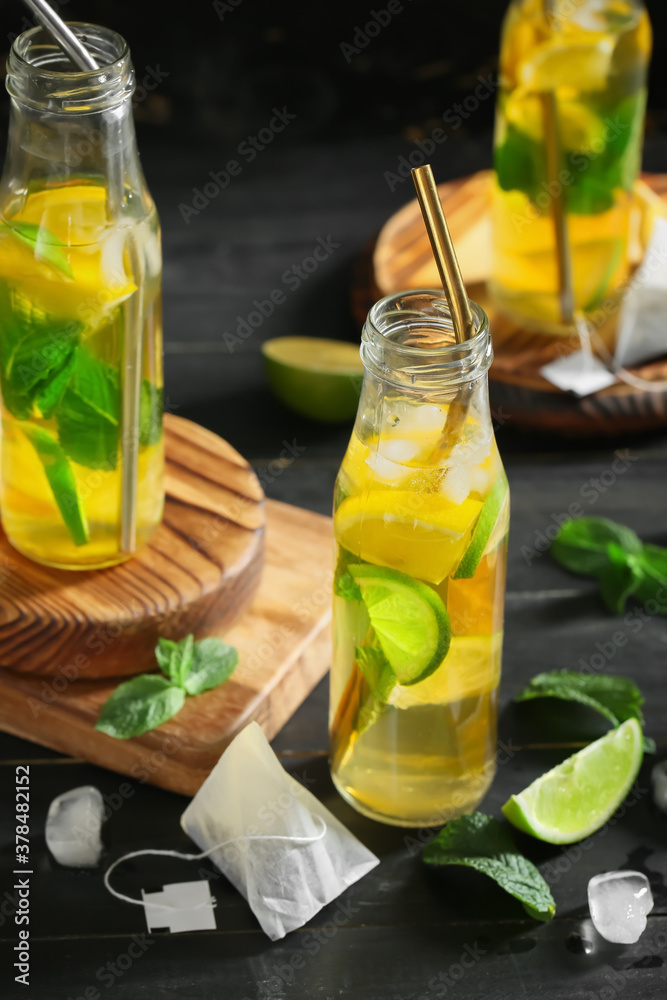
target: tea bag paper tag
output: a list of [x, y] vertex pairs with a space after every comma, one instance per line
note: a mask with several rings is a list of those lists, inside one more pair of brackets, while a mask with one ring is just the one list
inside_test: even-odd
[[148, 931], [151, 932], [167, 928], [172, 933], [200, 930], [211, 930], [216, 929], [214, 905], [208, 880], [195, 880], [195, 881], [165, 884], [162, 891], [148, 893], [142, 890], [142, 895]]
[[227, 748], [181, 817], [182, 828], [247, 900], [265, 933], [274, 941], [303, 925], [323, 907], [377, 865], [379, 861], [347, 828], [302, 785], [286, 772], [271, 749], [259, 725], [254, 722], [246, 726]]
[[578, 350], [566, 356], [543, 366], [539, 371], [545, 379], [564, 391], [569, 391], [580, 397], [586, 396], [608, 387], [616, 382], [616, 376], [595, 356], [583, 350]]
[[667, 310], [667, 218], [656, 218], [651, 238], [642, 264], [634, 274], [627, 289], [620, 309], [617, 340], [614, 360], [617, 367], [638, 365], [653, 358], [667, 353], [667, 336], [665, 326], [665, 314]]

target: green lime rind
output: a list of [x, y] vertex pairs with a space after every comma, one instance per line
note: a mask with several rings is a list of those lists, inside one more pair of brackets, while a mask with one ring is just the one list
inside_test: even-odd
[[[363, 365], [356, 345], [319, 338], [274, 338], [262, 344], [264, 367], [268, 380], [276, 396], [293, 411], [310, 419], [325, 423], [340, 423], [352, 420], [356, 415], [363, 378]], [[286, 342], [304, 341], [302, 354], [293, 348], [285, 350]], [[318, 360], [318, 350], [323, 356]], [[334, 356], [328, 355], [333, 350]]]
[[643, 758], [643, 739], [642, 728], [636, 719], [630, 718], [620, 726], [576, 753], [537, 779], [519, 794], [511, 796], [501, 809], [504, 815], [516, 828], [550, 844], [567, 844], [585, 839], [605, 824], [627, 796], [638, 774]]
[[495, 482], [491, 490], [483, 502], [477, 522], [470, 542], [453, 576], [454, 579], [470, 579], [474, 576], [487, 545], [495, 527], [509, 489], [505, 475], [501, 475]]
[[381, 648], [400, 685], [407, 686], [418, 683], [434, 672], [444, 660], [450, 647], [451, 633], [448, 613], [440, 597], [426, 584], [396, 570], [368, 564], [351, 564], [346, 569], [358, 587], [372, 626]]

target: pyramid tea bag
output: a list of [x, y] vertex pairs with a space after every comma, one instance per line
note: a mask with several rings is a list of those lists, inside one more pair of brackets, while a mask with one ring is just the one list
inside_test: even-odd
[[252, 722], [234, 739], [181, 817], [182, 828], [201, 849], [209, 854], [215, 864], [247, 900], [266, 934], [274, 941], [300, 927], [322, 908], [378, 864], [380, 860], [368, 850], [308, 791], [283, 769], [258, 724]]

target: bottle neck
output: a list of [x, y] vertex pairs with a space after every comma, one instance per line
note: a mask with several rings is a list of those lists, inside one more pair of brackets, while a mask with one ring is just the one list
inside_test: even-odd
[[488, 321], [485, 313], [475, 302], [470, 302], [475, 332], [473, 337], [461, 343], [457, 342], [448, 302], [443, 292], [427, 289], [420, 289], [387, 296], [372, 307], [362, 332], [361, 356], [368, 375], [409, 393], [424, 393], [434, 397], [440, 394], [447, 397], [465, 385], [476, 382], [485, 376], [493, 357]]
[[127, 212], [145, 214], [149, 200], [137, 155], [131, 99], [134, 89], [134, 73], [127, 45], [119, 34], [94, 25], [72, 24], [74, 29], [98, 63], [99, 70], [81, 72], [75, 68], [42, 27], [32, 29], [19, 36], [12, 47], [8, 61], [6, 86], [11, 97], [11, 114], [5, 167], [0, 185], [0, 207], [6, 220], [20, 214], [27, 198], [36, 191], [78, 180], [103, 186], [109, 194], [107, 201], [110, 220]]

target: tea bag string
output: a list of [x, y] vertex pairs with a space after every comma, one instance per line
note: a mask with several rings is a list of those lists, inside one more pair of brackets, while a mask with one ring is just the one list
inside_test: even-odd
[[[109, 893], [120, 900], [139, 906], [150, 905], [152, 908], [174, 912], [181, 912], [183, 908], [164, 904], [148, 903], [144, 900], [128, 896], [115, 890], [110, 883], [110, 877], [115, 868], [124, 862], [137, 857], [149, 855], [172, 857], [183, 860], [192, 861], [201, 860], [215, 851], [241, 841], [265, 841], [269, 840], [280, 841], [300, 845], [308, 845], [316, 843], [324, 838], [327, 831], [327, 824], [321, 816], [314, 816], [321, 826], [320, 832], [316, 836], [302, 837], [275, 834], [257, 835], [242, 835], [223, 841], [200, 853], [187, 853], [163, 849], [144, 849], [125, 854], [112, 863], [106, 871], [104, 877], [104, 884]], [[207, 900], [187, 910], [195, 910], [211, 905]], [[218, 905], [215, 900], [212, 905]]]

